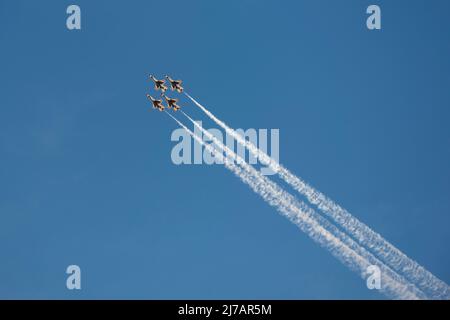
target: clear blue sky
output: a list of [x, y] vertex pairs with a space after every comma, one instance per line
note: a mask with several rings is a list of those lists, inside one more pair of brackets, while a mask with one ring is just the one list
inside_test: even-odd
[[[170, 74], [184, 80], [186, 90], [230, 125], [239, 128], [280, 128], [280, 161], [357, 216], [444, 281], [450, 283], [449, 227], [450, 215], [450, 58], [449, 1], [247, 1], [75, 1], [82, 9], [82, 31], [67, 31], [65, 24], [68, 1], [3, 1], [0, 5], [0, 298], [310, 298], [379, 299], [385, 297], [367, 289], [364, 282], [322, 249], [221, 166], [173, 166], [170, 157], [170, 134], [177, 126], [164, 114], [149, 110], [145, 95], [151, 88], [146, 76]], [[367, 5], [378, 3], [382, 10], [382, 31], [371, 32], [365, 27]], [[82, 291], [67, 291], [65, 268], [72, 263], [82, 267]], [[214, 126], [184, 97], [180, 103], [188, 113], [207, 127]]]

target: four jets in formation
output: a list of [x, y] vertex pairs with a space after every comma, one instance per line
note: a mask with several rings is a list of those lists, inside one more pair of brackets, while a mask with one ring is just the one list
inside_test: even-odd
[[[164, 94], [168, 88], [165, 84], [166, 79], [157, 80], [152, 74], [148, 77], [154, 82], [155, 86], [154, 87], [156, 91], [161, 90], [161, 97], [165, 98], [167, 104], [167, 108], [176, 111], [180, 109], [180, 107], [177, 103], [178, 99], [168, 97]], [[172, 91], [176, 90], [177, 92], [182, 93], [184, 88], [181, 86], [182, 80], [174, 80], [166, 75], [165, 77], [170, 83], [170, 87]], [[162, 103], [162, 99], [157, 99], [153, 98], [150, 94], [147, 94], [147, 98], [152, 102], [153, 108], [157, 109], [160, 111], [164, 111], [165, 107]]]

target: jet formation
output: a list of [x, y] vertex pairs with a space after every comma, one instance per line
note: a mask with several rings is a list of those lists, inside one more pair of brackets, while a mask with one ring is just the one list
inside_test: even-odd
[[163, 105], [162, 99], [157, 99], [153, 97], [149, 94], [146, 95], [149, 100], [151, 101], [153, 108], [157, 109], [160, 111], [164, 111], [166, 107], [175, 111], [177, 111], [181, 108], [178, 104], [178, 99], [172, 98], [169, 97], [165, 94], [168, 88], [165, 84], [166, 80], [170, 83], [170, 87], [171, 91], [176, 91], [179, 93], [183, 93], [183, 87], [181, 86], [182, 82], [181, 80], [175, 80], [170, 77], [166, 75], [164, 79], [159, 80], [152, 75], [148, 76], [154, 83], [154, 89], [161, 92], [160, 94], [161, 98], [164, 98], [166, 102], [166, 106]]

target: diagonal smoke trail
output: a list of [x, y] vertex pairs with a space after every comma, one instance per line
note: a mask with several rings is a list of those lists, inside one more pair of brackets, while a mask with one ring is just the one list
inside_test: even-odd
[[372, 251], [387, 264], [395, 270], [403, 274], [408, 280], [412, 282], [434, 299], [450, 299], [450, 288], [446, 283], [436, 277], [426, 269], [410, 258], [386, 240], [379, 234], [353, 216], [347, 211], [320, 192], [316, 190], [273, 159], [220, 120], [188, 94], [184, 94], [209, 117], [221, 127], [240, 144], [246, 148], [256, 157], [260, 159], [261, 163], [267, 165], [292, 187], [320, 209], [324, 213], [331, 218], [362, 245]]
[[[295, 197], [285, 192], [286, 196], [288, 195], [290, 200], [296, 207], [305, 212], [316, 220], [326, 229], [339, 239], [350, 248], [362, 257], [372, 265], [377, 265], [380, 269], [383, 278], [387, 276], [404, 285], [411, 286], [411, 290], [416, 291], [425, 299], [425, 295], [412, 284], [408, 283], [404, 278], [396, 273], [364, 248], [359, 245], [351, 238], [337, 228], [326, 219], [318, 214], [302, 201], [298, 201]], [[241, 166], [244, 171], [259, 181], [257, 182], [275, 189], [282, 190], [276, 183], [263, 175], [250, 165], [241, 157], [225, 145], [212, 134], [206, 130], [191, 118], [191, 117], [181, 110], [180, 112], [201, 131], [202, 135], [206, 136], [215, 145], [217, 149], [221, 151], [220, 156], [223, 157], [223, 151], [233, 164], [234, 159], [237, 164]]]
[[[296, 199], [284, 190], [277, 184], [269, 179], [241, 160], [237, 159], [238, 164], [240, 161], [242, 167], [237, 166], [229, 158], [225, 157], [210, 144], [205, 144], [203, 140], [192, 132], [184, 125], [169, 113], [166, 113], [173, 119], [193, 137], [196, 141], [202, 145], [217, 158], [223, 161], [224, 165], [247, 184], [267, 202], [299, 227], [303, 231], [323, 247], [328, 249], [334, 256], [351, 269], [359, 273], [363, 279], [367, 277], [367, 267], [373, 264], [375, 260], [371, 258], [363, 248], [360, 250], [356, 251], [351, 247], [356, 244], [348, 237], [343, 240], [349, 240], [348, 244], [343, 242], [341, 237], [346, 235], [342, 233], [337, 236], [327, 230], [328, 226], [322, 217], [322, 221], [318, 221], [314, 215], [314, 211], [305, 205], [300, 205]], [[425, 295], [413, 285], [406, 282], [395, 273], [381, 264], [382, 278], [383, 283], [381, 291], [387, 295], [395, 298], [404, 299], [426, 299]]]

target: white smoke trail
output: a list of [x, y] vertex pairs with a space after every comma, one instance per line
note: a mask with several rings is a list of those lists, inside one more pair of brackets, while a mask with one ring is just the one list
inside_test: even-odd
[[[364, 280], [367, 275], [367, 267], [378, 262], [375, 258], [366, 252], [365, 249], [360, 247], [344, 234], [336, 229], [332, 230], [338, 233], [337, 237], [326, 228], [332, 226], [326, 221], [303, 203], [303, 206], [291, 195], [284, 190], [277, 184], [261, 174], [241, 159], [237, 159], [242, 168], [234, 164], [234, 162], [219, 152], [210, 144], [205, 144], [203, 140], [193, 133], [183, 124], [170, 114], [167, 114], [173, 119], [193, 137], [196, 141], [202, 145], [217, 158], [223, 161], [224, 165], [248, 185], [268, 203], [276, 208], [281, 213], [298, 226], [314, 240], [327, 249], [346, 266], [359, 273]], [[382, 275], [383, 283], [381, 291], [387, 295], [395, 298], [404, 299], [426, 299], [425, 295], [413, 285], [406, 282], [394, 272], [380, 263], [379, 265]], [[356, 247], [359, 247], [356, 252], [352, 247]], [[315, 216], [323, 219], [318, 221]], [[218, 143], [217, 139], [214, 143]]]
[[[390, 268], [383, 263], [364, 248], [360, 246], [346, 234], [341, 231], [332, 224], [309, 207], [302, 201], [298, 201], [295, 197], [284, 191], [286, 195], [295, 206], [319, 222], [321, 225], [367, 261], [372, 265], [377, 265], [379, 268], [384, 278], [387, 275], [398, 282], [411, 287], [410, 290], [414, 291], [423, 298], [427, 297], [412, 284], [408, 283], [404, 278], [396, 273]], [[256, 170], [242, 158], [216, 138], [215, 136], [206, 130], [191, 118], [191, 117], [181, 110], [180, 112], [202, 132], [218, 149], [222, 151], [221, 156], [224, 151], [232, 163], [234, 161], [244, 169], [246, 173], [251, 175], [254, 179], [258, 180], [258, 183], [263, 184], [275, 190], [283, 190], [274, 182], [266, 177]]]
[[227, 132], [226, 133], [246, 148], [265, 165], [268, 165], [275, 172], [286, 182], [332, 219], [361, 244], [373, 252], [388, 265], [405, 276], [408, 280], [412, 282], [421, 289], [433, 299], [450, 299], [450, 287], [416, 262], [408, 257], [377, 233], [349, 213], [323, 194], [316, 190], [291, 172], [258, 148], [253, 143], [248, 141], [216, 117], [208, 110], [193, 98], [189, 94], [185, 93], [187, 97], [209, 117]]

